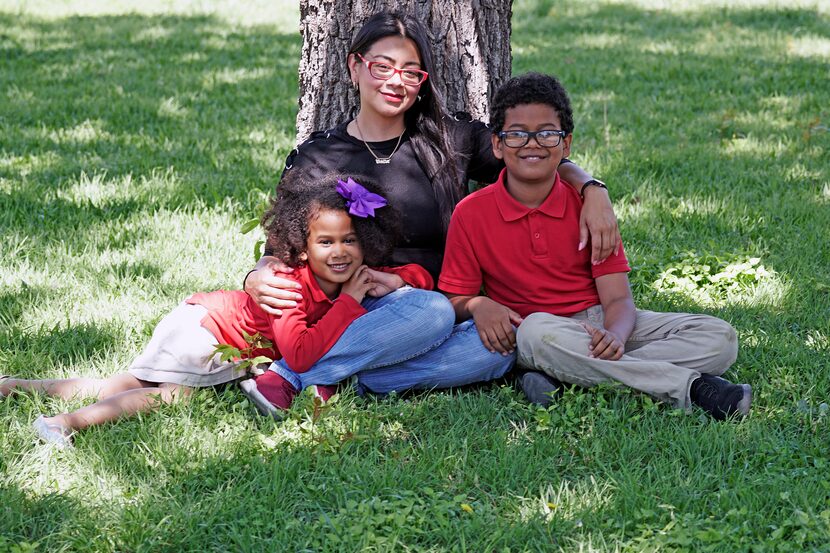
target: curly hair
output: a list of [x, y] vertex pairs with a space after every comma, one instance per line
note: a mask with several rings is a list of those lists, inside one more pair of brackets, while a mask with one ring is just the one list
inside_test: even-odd
[[[272, 199], [269, 209], [263, 214], [261, 222], [266, 234], [266, 250], [290, 267], [302, 267], [300, 256], [306, 251], [310, 224], [322, 210], [339, 210], [348, 213], [344, 197], [337, 192], [336, 187], [338, 179], [346, 180], [347, 176], [335, 173], [329, 173], [318, 179], [312, 179], [308, 173], [303, 171], [292, 171], [285, 174], [277, 189], [277, 195]], [[353, 225], [367, 265], [380, 266], [388, 263], [399, 231], [399, 219], [396, 211], [388, 205], [375, 211], [375, 216], [366, 218], [349, 215]], [[371, 192], [383, 195], [383, 190], [369, 179], [361, 175], [349, 175]]]
[[492, 102], [490, 120], [491, 129], [494, 134], [500, 132], [503, 128], [507, 110], [520, 105], [535, 104], [545, 104], [556, 110], [559, 117], [562, 129], [570, 135], [573, 131], [573, 114], [568, 95], [564, 88], [556, 77], [538, 73], [529, 73], [513, 77], [503, 84], [497, 91]]

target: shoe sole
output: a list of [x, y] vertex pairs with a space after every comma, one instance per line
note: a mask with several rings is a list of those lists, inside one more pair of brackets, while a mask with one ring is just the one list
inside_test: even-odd
[[742, 418], [748, 415], [750, 411], [753, 395], [752, 387], [748, 384], [741, 384], [743, 391], [743, 397], [738, 403], [736, 407], [736, 414], [739, 414]]
[[275, 407], [259, 392], [253, 379], [249, 379], [238, 383], [243, 394], [256, 408], [259, 413], [264, 416], [269, 417], [277, 421], [281, 421], [284, 417], [284, 413]]

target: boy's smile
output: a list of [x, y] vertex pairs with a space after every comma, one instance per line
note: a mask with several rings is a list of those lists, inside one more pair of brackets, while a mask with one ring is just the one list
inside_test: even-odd
[[[507, 168], [507, 189], [515, 196], [518, 188], [547, 186], [542, 199], [546, 196], [553, 184], [559, 163], [570, 151], [571, 135], [564, 137], [557, 146], [551, 147], [540, 146], [535, 137], [530, 137], [525, 145], [517, 148], [507, 146], [502, 138], [493, 135], [492, 140], [494, 155], [499, 159], [503, 160]], [[561, 130], [561, 124], [558, 112], [551, 105], [534, 103], [520, 105], [506, 109], [503, 131], [524, 131], [535, 132], [547, 130]]]
[[339, 292], [342, 284], [349, 280], [354, 273], [363, 263], [364, 256], [351, 220], [347, 212], [341, 210], [321, 209], [309, 223], [309, 228], [306, 252], [300, 256], [306, 262], [322, 290], [331, 298], [335, 297]]

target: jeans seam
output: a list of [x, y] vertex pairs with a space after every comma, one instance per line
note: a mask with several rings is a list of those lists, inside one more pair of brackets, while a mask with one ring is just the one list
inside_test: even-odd
[[297, 390], [302, 390], [302, 381], [298, 374], [289, 369], [287, 369], [281, 365], [277, 362], [275, 362], [271, 365], [270, 370], [271, 370], [283, 378], [287, 381]]

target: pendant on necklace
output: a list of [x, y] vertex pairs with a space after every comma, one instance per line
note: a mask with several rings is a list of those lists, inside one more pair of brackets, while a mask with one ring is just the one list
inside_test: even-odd
[[375, 161], [376, 164], [389, 164], [391, 160], [391, 158], [376, 158]]

